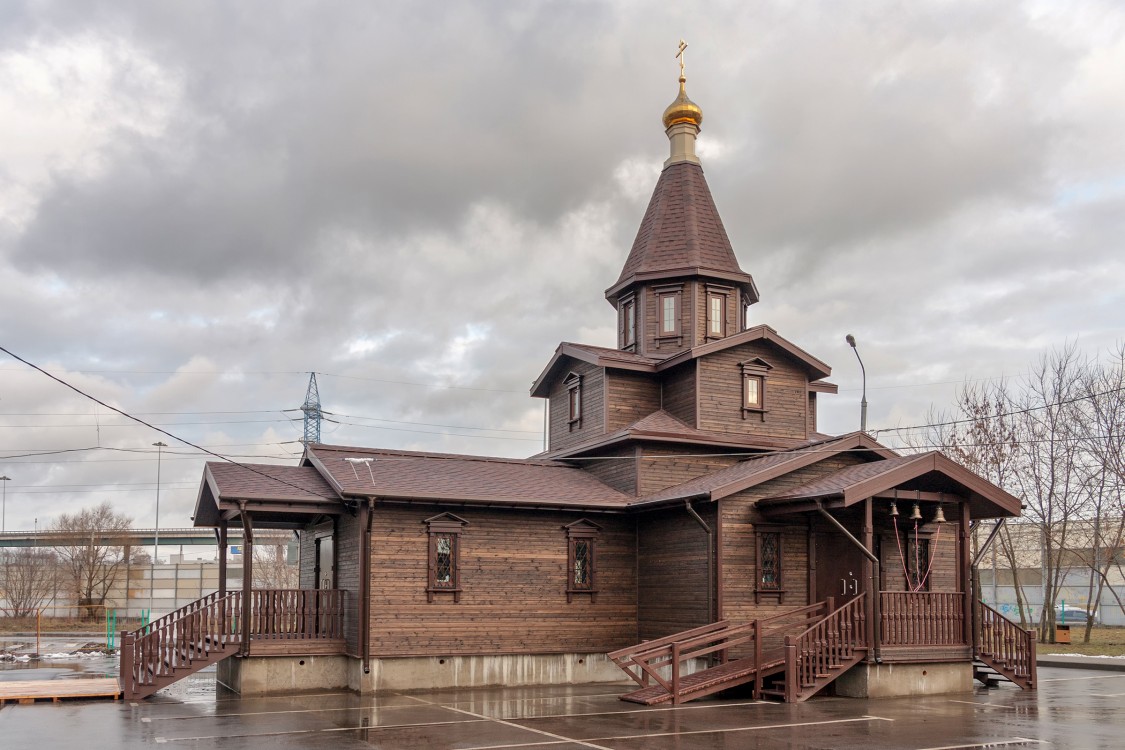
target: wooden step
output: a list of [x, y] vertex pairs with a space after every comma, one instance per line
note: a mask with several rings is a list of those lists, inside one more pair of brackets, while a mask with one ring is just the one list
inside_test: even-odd
[[[681, 677], [679, 681], [679, 698], [701, 697], [720, 690], [738, 686], [754, 679], [759, 670], [752, 659], [739, 659]], [[673, 700], [673, 695], [661, 685], [657, 684], [624, 695], [619, 699], [646, 705], [652, 705]], [[769, 659], [763, 658], [762, 671], [775, 670], [783, 664], [783, 659], [777, 655]]]

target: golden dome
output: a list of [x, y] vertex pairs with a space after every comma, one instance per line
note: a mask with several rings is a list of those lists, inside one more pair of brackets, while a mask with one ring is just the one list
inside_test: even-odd
[[686, 93], [686, 78], [681, 76], [679, 80], [680, 86], [679, 94], [674, 102], [667, 107], [663, 115], [663, 122], [666, 129], [678, 123], [690, 123], [700, 128], [703, 117], [701, 108], [689, 99]]

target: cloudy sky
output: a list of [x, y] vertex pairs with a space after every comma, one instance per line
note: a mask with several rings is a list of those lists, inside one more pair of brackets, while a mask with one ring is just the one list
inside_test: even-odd
[[[859, 368], [843, 337], [853, 332], [867, 364], [871, 428], [919, 425], [931, 405], [945, 409], [964, 381], [1018, 375], [1049, 349], [1071, 341], [1095, 357], [1125, 337], [1125, 8], [1118, 2], [555, 2], [405, 3], [8, 1], [0, 11], [0, 345], [96, 396], [211, 450], [243, 460], [296, 460], [308, 371], [318, 371], [326, 442], [515, 456], [540, 450], [543, 407], [526, 392], [561, 339], [613, 346], [614, 314], [602, 295], [619, 273], [668, 147], [659, 117], [676, 92], [676, 40], [688, 39], [688, 92], [706, 113], [699, 147], [709, 182], [742, 266], [754, 275], [763, 297], [751, 315], [832, 365], [841, 394], [822, 399], [822, 430], [841, 433], [858, 427]], [[6, 529], [26, 529], [107, 498], [140, 526], [154, 523], [157, 439], [170, 443], [162, 458], [161, 527], [188, 526], [204, 458], [178, 442], [130, 423], [0, 354], [0, 473], [7, 474]]]

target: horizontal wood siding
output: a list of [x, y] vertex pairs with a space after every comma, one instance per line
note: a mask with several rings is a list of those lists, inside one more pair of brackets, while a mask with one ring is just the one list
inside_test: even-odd
[[345, 513], [339, 517], [337, 528], [336, 559], [336, 588], [344, 590], [344, 636], [347, 653], [360, 657], [359, 630], [362, 625], [359, 619], [361, 607], [359, 607], [361, 534], [366, 533], [366, 529], [361, 529], [357, 518]]
[[696, 389], [697, 367], [696, 361], [692, 361], [676, 367], [664, 374], [662, 385], [662, 408], [691, 427], [697, 427], [696, 420]]
[[633, 423], [660, 409], [660, 384], [651, 376], [622, 371], [606, 371], [608, 401], [607, 415], [608, 419], [606, 431], [610, 432]]
[[590, 519], [604, 528], [596, 539], [596, 602], [583, 593], [567, 602], [567, 538], [563, 526], [584, 516], [572, 513], [457, 509], [456, 513], [467, 521], [460, 538], [460, 603], [455, 603], [452, 594], [436, 594], [432, 603], [427, 602], [428, 541], [424, 519], [438, 513], [440, 509], [388, 505], [375, 508], [372, 535], [372, 650], [374, 656], [424, 656], [604, 652], [633, 644], [636, 637], [635, 521], [632, 517], [599, 515]]
[[732, 465], [740, 460], [740, 456], [730, 455], [709, 455], [717, 452], [712, 448], [704, 446], [670, 445], [657, 446], [646, 445], [640, 449], [641, 454], [638, 466], [639, 495], [644, 496]]
[[807, 429], [809, 436], [817, 432], [817, 396], [816, 392], [808, 392], [807, 415]]
[[[686, 280], [669, 280], [653, 285], [646, 285], [643, 297], [643, 336], [641, 353], [651, 357], [664, 358], [669, 357], [678, 352], [691, 347], [692, 325], [692, 283]], [[676, 286], [682, 284], [679, 309], [680, 319], [679, 335], [671, 337], [662, 334], [659, 322], [659, 313], [660, 295], [657, 290], [670, 286]]]
[[[795, 439], [803, 439], [807, 436], [808, 380], [806, 374], [789, 355], [767, 343], [753, 342], [701, 357], [699, 361], [700, 395], [700, 429], [713, 432]], [[764, 393], [765, 415], [749, 412], [742, 416], [743, 378], [740, 363], [758, 356], [773, 365], [766, 378]]]
[[[875, 533], [881, 537], [881, 549], [882, 589], [888, 591], [906, 591], [907, 579], [904, 569], [904, 559], [908, 549], [908, 540], [914, 536], [914, 523], [908, 520], [911, 510], [911, 502], [905, 497], [897, 503], [900, 514], [898, 521], [898, 543], [895, 530], [889, 515], [889, 502], [882, 500], [876, 501], [873, 511]], [[931, 554], [934, 560], [927, 590], [934, 592], [961, 592], [958, 572], [958, 505], [945, 505], [944, 510], [948, 522], [937, 535], [937, 525], [932, 523], [934, 505], [926, 504], [922, 507], [925, 523], [919, 525], [920, 538], [929, 540]]]
[[[551, 450], [569, 447], [604, 434], [604, 370], [588, 363], [572, 362], [572, 366], [561, 371], [558, 379], [551, 385], [549, 399], [549, 433]], [[581, 421], [573, 425], [569, 424], [569, 395], [565, 380], [571, 371], [581, 376]]]
[[[707, 534], [681, 506], [673, 510], [642, 514], [637, 518], [638, 624], [638, 640], [653, 639], [710, 623], [712, 619], [707, 610]], [[702, 503], [695, 506], [699, 515], [715, 530], [715, 505]]]
[[624, 447], [605, 451], [599, 454], [598, 459], [577, 462], [583, 469], [604, 483], [625, 494], [637, 496], [637, 470], [636, 449], [629, 447]]
[[[784, 609], [808, 603], [809, 594], [808, 585], [809, 574], [808, 529], [806, 517], [801, 516], [781, 521], [763, 518], [755, 506], [759, 499], [783, 493], [824, 475], [861, 462], [859, 458], [844, 454], [827, 458], [817, 463], [726, 498], [722, 502], [722, 560], [724, 599], [723, 618], [744, 621], [768, 616]], [[786, 593], [783, 605], [774, 596], [763, 597], [760, 604], [755, 604], [756, 564], [756, 526], [768, 523], [770, 531], [776, 531], [778, 524], [782, 524], [782, 586]]]

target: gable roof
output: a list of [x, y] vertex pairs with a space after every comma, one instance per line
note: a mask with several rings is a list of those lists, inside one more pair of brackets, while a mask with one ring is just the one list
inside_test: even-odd
[[583, 470], [558, 461], [535, 459], [511, 459], [436, 453], [390, 450], [317, 444], [309, 447], [305, 459], [320, 471], [341, 495], [412, 501], [457, 502], [480, 505], [535, 507], [545, 506], [599, 510], [622, 510], [632, 498], [604, 484]]
[[[759, 501], [761, 509], [807, 509], [809, 502], [830, 501], [829, 507], [848, 507], [865, 499], [896, 488], [903, 489], [968, 495], [972, 518], [990, 518], [1020, 515], [1021, 505], [1020, 500], [937, 451], [930, 452], [905, 456], [848, 467], [819, 478], [785, 493]], [[910, 499], [907, 493], [901, 497], [905, 502]]]
[[707, 500], [717, 500], [815, 463], [827, 457], [847, 451], [864, 450], [886, 459], [893, 459], [898, 455], [862, 432], [854, 432], [790, 450], [775, 452], [749, 458], [734, 465], [687, 481], [641, 498], [633, 502], [631, 507], [657, 505], [675, 501], [699, 498]]
[[565, 362], [568, 358], [606, 368], [629, 370], [652, 373], [656, 371], [656, 367], [662, 360], [641, 355], [626, 351], [604, 347], [568, 342], [561, 342], [557, 348], [551, 359], [538, 377], [533, 383], [530, 392], [533, 397], [547, 397], [550, 384], [558, 371], [566, 366]]
[[[659, 373], [693, 360], [743, 344], [759, 341], [767, 341], [794, 358], [805, 367], [811, 382], [831, 375], [831, 367], [783, 337], [774, 328], [763, 324], [745, 330], [727, 337], [678, 352], [662, 359], [645, 356], [622, 350], [569, 342], [560, 343], [550, 361], [533, 384], [530, 392], [533, 397], [547, 397], [549, 386], [559, 371], [565, 367], [567, 358], [589, 363], [601, 368], [627, 370], [646, 373]], [[829, 383], [810, 383], [810, 390], [836, 393], [836, 385]]]
[[631, 249], [618, 280], [606, 293], [607, 298], [614, 299], [621, 290], [636, 281], [688, 275], [706, 275], [729, 280], [740, 285], [755, 303], [758, 299], [758, 293], [751, 276], [740, 268], [700, 165], [688, 162], [678, 162], [665, 168], [660, 175]]
[[691, 360], [696, 359], [743, 344], [758, 341], [767, 341], [793, 357], [805, 367], [812, 381], [827, 377], [831, 374], [830, 366], [781, 336], [770, 326], [762, 324], [742, 331], [738, 333], [679, 352], [661, 361], [657, 366], [657, 371], [664, 371]]
[[337, 514], [344, 508], [339, 495], [313, 467], [264, 464], [235, 464], [224, 462], [206, 462], [193, 518], [195, 527], [216, 527], [224, 515], [231, 516], [243, 507], [252, 512], [269, 512], [273, 522], [254, 525], [284, 527], [306, 523], [310, 515]]

